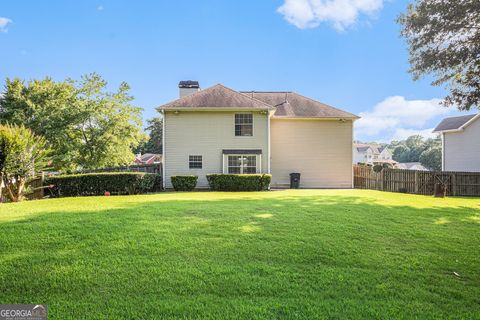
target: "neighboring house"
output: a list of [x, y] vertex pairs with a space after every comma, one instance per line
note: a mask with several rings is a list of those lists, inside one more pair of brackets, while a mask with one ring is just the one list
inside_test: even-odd
[[442, 170], [447, 171], [455, 171], [480, 172], [480, 114], [473, 114], [464, 116], [445, 118], [440, 123], [433, 131], [441, 134], [442, 140]]
[[134, 161], [135, 164], [152, 164], [161, 163], [162, 161], [162, 155], [158, 154], [155, 154], [147, 153], [142, 155], [140, 154], [136, 155], [136, 159]]
[[353, 149], [353, 164], [363, 163], [372, 165], [375, 164], [379, 164], [388, 163], [395, 166], [396, 162], [392, 158], [392, 154], [387, 147], [375, 144], [363, 144], [355, 143]]
[[408, 162], [404, 163], [397, 163], [395, 167], [395, 168], [400, 169], [415, 170], [428, 171], [428, 169], [423, 166], [420, 162]]
[[301, 187], [320, 188], [351, 188], [353, 184], [352, 163], [352, 145], [353, 123], [358, 117], [352, 114], [332, 107], [293, 92], [239, 92], [218, 84], [201, 91], [197, 82], [179, 83], [181, 98], [157, 108], [163, 115], [163, 158], [164, 186], [171, 188], [171, 175], [195, 175], [199, 177], [197, 187], [202, 188], [209, 187], [205, 175], [216, 173], [272, 173], [272, 187], [288, 187], [290, 180], [289, 173], [301, 172]]

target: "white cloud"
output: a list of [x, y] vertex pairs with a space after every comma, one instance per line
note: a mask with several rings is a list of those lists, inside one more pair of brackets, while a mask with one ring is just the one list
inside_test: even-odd
[[317, 27], [321, 22], [331, 22], [336, 30], [342, 31], [356, 23], [359, 16], [363, 14], [371, 16], [379, 11], [383, 6], [384, 0], [284, 0], [283, 5], [277, 9], [281, 13], [288, 22], [301, 29]]
[[355, 123], [356, 137], [366, 139], [373, 137], [380, 141], [385, 141], [407, 137], [411, 135], [418, 134], [428, 137], [433, 136], [430, 134], [432, 129], [425, 128], [430, 121], [445, 115], [453, 111], [453, 108], [446, 108], [440, 105], [441, 99], [421, 100], [407, 100], [401, 96], [391, 96], [376, 105], [371, 111], [362, 112], [358, 115], [362, 118]]
[[0, 32], [6, 33], [7, 32], [8, 32], [7, 26], [11, 23], [14, 22], [10, 19], [5, 17], [0, 17]]

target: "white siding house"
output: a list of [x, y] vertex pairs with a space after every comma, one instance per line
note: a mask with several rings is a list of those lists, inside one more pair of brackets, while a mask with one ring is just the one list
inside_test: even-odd
[[164, 187], [171, 188], [171, 177], [177, 175], [198, 175], [198, 188], [208, 188], [206, 175], [216, 173], [268, 173], [272, 174], [272, 187], [289, 187], [290, 173], [297, 172], [301, 174], [300, 188], [353, 188], [352, 161], [353, 123], [358, 117], [354, 115], [292, 92], [239, 92], [219, 84], [201, 91], [197, 82], [189, 81], [179, 83], [180, 98], [157, 108], [163, 114], [163, 165]]
[[396, 163], [392, 158], [392, 154], [387, 147], [376, 144], [365, 144], [355, 143], [353, 146], [353, 163], [355, 164], [362, 163], [371, 165], [376, 164], [388, 163], [392, 165]]
[[480, 114], [446, 118], [435, 128], [434, 132], [440, 133], [442, 137], [442, 170], [447, 171], [480, 172]]

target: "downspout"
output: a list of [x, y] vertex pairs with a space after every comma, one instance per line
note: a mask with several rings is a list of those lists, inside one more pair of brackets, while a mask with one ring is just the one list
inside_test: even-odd
[[165, 165], [166, 161], [165, 144], [165, 139], [166, 133], [165, 128], [166, 118], [166, 114], [164, 110], [161, 110], [162, 118], [163, 116], [162, 127], [162, 161], [162, 180], [163, 190], [165, 190], [166, 186], [166, 174]]
[[441, 137], [442, 151], [441, 155], [442, 167], [442, 171], [445, 171], [445, 132], [442, 132]]
[[270, 164], [271, 160], [271, 156], [270, 154], [271, 150], [270, 131], [270, 111], [267, 111], [267, 173], [270, 174], [271, 172]]
[[352, 166], [351, 171], [351, 186], [353, 190], [355, 188], [354, 183], [354, 165], [353, 167], [354, 159], [354, 150], [353, 152], [354, 146], [354, 124], [355, 120], [352, 120], [351, 123], [351, 137], [352, 135], [351, 144], [351, 162]]

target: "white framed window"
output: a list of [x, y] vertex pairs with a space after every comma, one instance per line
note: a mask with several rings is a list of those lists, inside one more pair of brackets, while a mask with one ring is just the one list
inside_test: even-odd
[[253, 114], [235, 114], [235, 136], [253, 136]]
[[189, 155], [189, 169], [202, 169], [203, 160], [201, 155]]
[[227, 170], [229, 174], [252, 174], [257, 173], [257, 155], [228, 155]]

